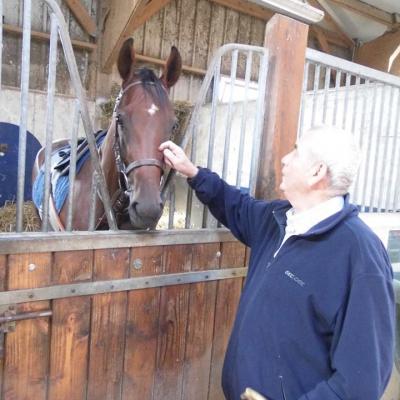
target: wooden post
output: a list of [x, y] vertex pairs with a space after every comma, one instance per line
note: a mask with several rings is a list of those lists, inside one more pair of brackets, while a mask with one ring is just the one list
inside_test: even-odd
[[265, 100], [264, 130], [260, 152], [260, 158], [256, 188], [256, 198], [265, 199], [275, 199], [282, 197], [279, 187], [281, 180], [281, 158], [292, 150], [296, 140], [301, 98], [308, 30], [309, 26], [303, 23], [279, 14], [275, 14], [266, 25], [265, 45], [269, 52], [269, 67]]

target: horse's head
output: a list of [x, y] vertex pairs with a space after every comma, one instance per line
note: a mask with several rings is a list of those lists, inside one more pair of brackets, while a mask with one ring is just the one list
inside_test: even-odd
[[125, 167], [125, 176], [129, 197], [129, 205], [128, 209], [131, 224], [134, 228], [143, 229], [155, 227], [162, 213], [163, 205], [160, 193], [160, 184], [164, 169], [162, 153], [158, 149], [159, 145], [170, 137], [176, 122], [174, 110], [168, 96], [168, 91], [178, 80], [181, 70], [181, 58], [177, 49], [173, 46], [160, 79], [148, 68], [135, 69], [134, 62], [135, 58], [132, 39], [128, 39], [123, 45], [119, 54], [118, 63], [118, 68], [122, 81], [122, 91], [115, 110], [116, 124], [116, 141], [117, 157], [119, 150], [122, 163]]

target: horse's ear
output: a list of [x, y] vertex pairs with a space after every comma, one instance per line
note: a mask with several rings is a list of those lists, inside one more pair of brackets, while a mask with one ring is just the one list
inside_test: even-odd
[[118, 60], [117, 64], [119, 73], [123, 81], [127, 80], [129, 77], [134, 63], [135, 55], [133, 44], [133, 38], [128, 38], [123, 44], [119, 53]]
[[181, 73], [182, 65], [182, 61], [181, 56], [178, 50], [175, 46], [172, 46], [170, 54], [168, 59], [165, 65], [164, 70], [160, 79], [164, 82], [165, 86], [168, 88], [172, 87], [178, 80]]

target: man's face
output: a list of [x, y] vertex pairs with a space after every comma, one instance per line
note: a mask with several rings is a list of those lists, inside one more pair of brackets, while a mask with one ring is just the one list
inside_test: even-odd
[[284, 192], [286, 198], [291, 202], [305, 194], [309, 193], [310, 189], [308, 182], [308, 175], [310, 172], [310, 162], [306, 156], [306, 152], [301, 141], [300, 140], [293, 150], [282, 158], [282, 181], [279, 188]]

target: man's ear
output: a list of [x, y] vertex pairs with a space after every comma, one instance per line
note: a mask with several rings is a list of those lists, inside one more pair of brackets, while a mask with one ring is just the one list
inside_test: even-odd
[[318, 163], [313, 164], [310, 170], [308, 179], [308, 183], [310, 187], [320, 186], [323, 185], [323, 186], [327, 185], [328, 177], [328, 168], [326, 164], [322, 162], [318, 162]]

